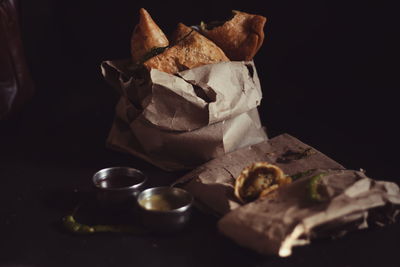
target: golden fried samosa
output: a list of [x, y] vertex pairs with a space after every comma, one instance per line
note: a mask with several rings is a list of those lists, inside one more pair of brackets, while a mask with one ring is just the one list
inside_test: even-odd
[[203, 65], [215, 63], [223, 61], [229, 61], [229, 60], [221, 49], [214, 43], [196, 31], [179, 22], [177, 29], [173, 34], [172, 41], [173, 46], [162, 53], [147, 60], [143, 65], [148, 69], [157, 69], [161, 71], [173, 74], [184, 70], [189, 69]]
[[244, 203], [246, 203], [266, 196], [277, 189], [281, 186], [291, 183], [292, 179], [288, 176], [286, 176], [282, 170], [278, 166], [264, 162], [257, 162], [243, 169], [241, 173], [235, 182], [234, 193], [237, 198]]
[[152, 48], [161, 47], [165, 47], [169, 45], [169, 41], [163, 32], [154, 21], [148, 12], [142, 7], [139, 12], [140, 14], [140, 18], [139, 22], [135, 27], [132, 35], [131, 42], [131, 53], [134, 64], [140, 62], [143, 58]]
[[255, 15], [233, 10], [233, 18], [227, 21], [221, 25], [210, 29], [204, 24], [201, 25], [201, 33], [218, 45], [231, 60], [238, 61], [246, 60], [244, 61], [252, 60], [264, 41], [264, 33], [263, 29], [266, 22], [266, 18], [259, 15]]

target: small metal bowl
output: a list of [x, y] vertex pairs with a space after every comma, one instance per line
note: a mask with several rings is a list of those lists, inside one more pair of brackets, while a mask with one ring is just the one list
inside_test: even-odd
[[97, 197], [99, 201], [103, 202], [116, 204], [127, 203], [132, 203], [132, 202], [140, 192], [143, 187], [146, 180], [146, 176], [140, 171], [136, 169], [127, 167], [112, 167], [103, 169], [97, 172], [93, 176], [93, 182], [95, 186], [98, 190]]
[[189, 220], [193, 201], [193, 196], [183, 189], [171, 187], [155, 187], [144, 190], [137, 196], [137, 202], [140, 209], [141, 216], [144, 226], [154, 231], [161, 232], [171, 232], [181, 230]]

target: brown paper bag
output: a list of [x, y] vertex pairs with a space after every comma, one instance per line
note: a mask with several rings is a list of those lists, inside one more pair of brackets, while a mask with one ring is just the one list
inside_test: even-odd
[[119, 91], [121, 96], [116, 108], [116, 116], [106, 144], [111, 148], [137, 156], [165, 170], [191, 169], [209, 160], [241, 148], [267, 140], [267, 136], [260, 122], [257, 106], [260, 104], [262, 96], [259, 79], [253, 62], [228, 62], [206, 65], [180, 72], [176, 76], [153, 69], [142, 77], [132, 73], [129, 60], [122, 61], [107, 61], [102, 63], [102, 72], [105, 79]]

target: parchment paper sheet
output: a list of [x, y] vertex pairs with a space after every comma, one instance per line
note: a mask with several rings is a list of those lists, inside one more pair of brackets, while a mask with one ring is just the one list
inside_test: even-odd
[[[394, 183], [369, 179], [362, 171], [345, 170], [343, 166], [316, 150], [287, 134], [283, 134], [264, 142], [244, 148], [208, 162], [189, 173], [177, 181], [175, 185], [182, 187], [194, 195], [200, 208], [222, 218], [218, 223], [218, 227], [221, 232], [239, 244], [264, 254], [273, 254], [285, 257], [291, 254], [293, 246], [308, 244], [312, 238], [336, 236], [344, 234], [351, 230], [366, 228], [371, 224], [384, 225], [389, 222], [393, 222], [400, 209], [400, 196], [399, 187]], [[238, 201], [234, 195], [234, 183], [243, 168], [257, 161], [266, 161], [279, 166], [287, 174], [294, 177], [301, 172], [303, 177], [297, 179], [293, 183], [282, 187], [264, 199], [244, 205]], [[323, 201], [319, 202], [311, 200], [309, 192], [309, 182], [312, 177], [325, 172], [318, 186], [319, 191], [323, 197]]]
[[153, 69], [148, 73], [148, 77], [137, 77], [132, 73], [129, 61], [107, 61], [102, 63], [102, 71], [106, 80], [120, 92], [121, 97], [117, 105], [115, 119], [107, 141], [111, 148], [138, 156], [165, 170], [191, 169], [213, 158], [221, 156], [234, 150], [267, 140], [267, 136], [260, 122], [257, 106], [260, 104], [262, 96], [259, 79], [253, 62], [225, 62], [207, 65], [180, 72], [176, 76]]
[[[275, 254], [283, 257], [291, 255], [293, 246], [309, 244], [311, 238], [323, 236], [342, 235], [351, 230], [367, 228], [370, 224], [382, 225], [394, 221], [399, 212], [400, 206], [400, 195], [399, 188], [395, 183], [374, 180], [367, 177], [363, 172], [350, 170], [317, 170], [306, 177], [302, 178], [285, 187], [278, 190], [275, 195], [243, 206], [229, 213], [218, 222], [218, 227], [220, 231], [241, 245], [255, 250], [264, 254]], [[325, 199], [321, 202], [311, 201], [308, 191], [310, 178], [322, 172], [327, 174], [322, 178], [321, 193]]]
[[344, 169], [344, 167], [320, 152], [296, 139], [288, 134], [283, 134], [271, 139], [255, 145], [249, 146], [210, 161], [189, 173], [177, 181], [176, 184], [193, 194], [199, 204], [203, 209], [216, 215], [221, 216], [234, 209], [240, 206], [239, 202], [234, 195], [234, 185], [236, 177], [238, 177], [243, 168], [257, 161], [266, 161], [278, 165], [286, 174], [290, 175], [306, 171], [310, 169]]

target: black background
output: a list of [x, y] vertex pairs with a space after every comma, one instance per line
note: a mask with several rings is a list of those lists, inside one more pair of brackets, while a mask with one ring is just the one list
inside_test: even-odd
[[189, 25], [224, 18], [234, 9], [263, 15], [268, 18], [265, 43], [255, 58], [264, 96], [259, 112], [270, 137], [286, 132], [311, 145], [351, 169], [365, 168], [369, 177], [399, 182], [397, 129], [399, 110], [397, 96], [399, 85], [398, 51], [399, 19], [395, 6], [386, 2], [288, 1], [244, 1], [237, 3], [214, 1], [179, 2], [173, 1], [107, 1], [23, 0], [21, 4], [21, 26], [27, 60], [36, 86], [36, 95], [20, 114], [10, 120], [0, 124], [0, 133], [1, 237], [0, 265], [55, 266], [221, 266], [225, 265], [258, 266], [287, 266], [302, 264], [310, 266], [398, 266], [399, 223], [385, 228], [357, 232], [337, 241], [321, 240], [310, 246], [296, 249], [294, 255], [288, 259], [261, 256], [237, 246], [217, 233], [214, 219], [197, 212], [186, 231], [175, 236], [163, 237], [158, 236], [140, 237], [105, 235], [90, 237], [71, 236], [59, 229], [57, 223], [90, 188], [90, 177], [98, 169], [115, 165], [128, 165], [144, 170], [154, 185], [166, 184], [183, 174], [161, 172], [143, 161], [108, 150], [103, 146], [112, 122], [117, 95], [102, 79], [99, 66], [102, 60], [129, 58], [129, 41], [140, 7], [145, 7], [166, 33], [172, 32], [179, 21]]

